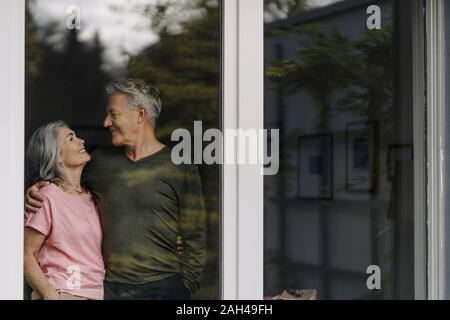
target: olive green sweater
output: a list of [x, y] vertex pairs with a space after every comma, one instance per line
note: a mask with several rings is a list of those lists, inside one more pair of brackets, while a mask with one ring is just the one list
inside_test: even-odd
[[[167, 147], [152, 155], [134, 162], [126, 156], [123, 148], [108, 147], [95, 149], [92, 153], [92, 159], [85, 168], [83, 176], [86, 185], [96, 198], [100, 213], [103, 230], [103, 254], [106, 271], [105, 281], [132, 284], [141, 284], [163, 279], [179, 273], [182, 275], [184, 284], [193, 292], [198, 288], [206, 257], [206, 226], [204, 204], [199, 173], [195, 165], [176, 165], [172, 163], [170, 155], [171, 149]], [[182, 234], [185, 250], [181, 258], [176, 249], [176, 238]]]

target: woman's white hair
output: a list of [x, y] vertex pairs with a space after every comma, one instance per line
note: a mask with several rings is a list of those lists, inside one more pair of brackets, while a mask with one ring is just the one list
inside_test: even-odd
[[151, 86], [141, 79], [132, 79], [128, 78], [115, 81], [108, 85], [106, 89], [108, 95], [112, 95], [116, 92], [120, 92], [126, 94], [129, 100], [131, 107], [136, 108], [141, 106], [145, 108], [150, 119], [155, 124], [161, 112], [162, 105], [159, 92], [157, 88]]
[[58, 128], [64, 127], [68, 129], [68, 125], [63, 120], [58, 120], [42, 126], [34, 132], [30, 139], [27, 150], [27, 156], [28, 174], [32, 183], [42, 180], [49, 181], [57, 181], [61, 175], [61, 170], [58, 164], [58, 160], [60, 149], [60, 144], [58, 136]]

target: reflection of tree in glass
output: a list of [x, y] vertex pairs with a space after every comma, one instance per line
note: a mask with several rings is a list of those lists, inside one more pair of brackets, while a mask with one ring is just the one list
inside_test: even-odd
[[[27, 121], [27, 135], [44, 123], [58, 119], [67, 119], [71, 125], [84, 125], [101, 126], [104, 113], [104, 98], [103, 94], [105, 86], [109, 79], [101, 68], [102, 62], [102, 48], [97, 34], [91, 42], [79, 42], [77, 30], [70, 30], [58, 31], [55, 23], [50, 23], [46, 26], [37, 28], [29, 7], [30, 2], [27, 2], [26, 11], [26, 71], [25, 75], [26, 91], [26, 112], [27, 118], [33, 121]], [[51, 41], [51, 39], [60, 38], [60, 42]]]
[[[351, 114], [367, 121], [376, 121], [380, 140], [374, 141], [388, 141], [392, 128], [393, 119], [392, 110], [394, 95], [392, 59], [392, 27], [386, 26], [380, 30], [368, 30], [363, 32], [358, 40], [350, 40], [342, 35], [337, 29], [331, 29], [326, 32], [319, 31], [317, 26], [311, 24], [282, 30], [273, 30], [272, 34], [280, 36], [287, 35], [298, 35], [298, 42], [297, 61], [275, 61], [265, 72], [275, 84], [275, 88], [281, 86], [287, 94], [295, 94], [301, 91], [311, 98], [316, 114], [316, 129], [320, 132], [328, 132], [328, 122], [335, 116], [341, 114]], [[370, 150], [372, 158], [386, 157], [386, 150], [375, 148]], [[383, 166], [379, 166], [376, 160], [373, 169], [376, 177], [387, 169]], [[374, 188], [379, 187], [376, 182]]]
[[[170, 136], [173, 130], [179, 128], [186, 128], [193, 133], [193, 124], [195, 120], [203, 120], [203, 130], [210, 128], [220, 128], [219, 118], [220, 110], [220, 46], [221, 42], [220, 29], [220, 11], [218, 1], [212, 0], [159, 1], [155, 4], [146, 6], [141, 12], [150, 18], [152, 31], [158, 33], [159, 41], [151, 45], [135, 56], [131, 56], [128, 66], [129, 76], [144, 79], [153, 84], [160, 90], [163, 103], [163, 108], [156, 132], [158, 137], [166, 143], [170, 143]], [[217, 166], [200, 166], [207, 216], [208, 229], [207, 246], [207, 262], [200, 290], [194, 297], [204, 299], [218, 298], [218, 276], [219, 238], [218, 229], [219, 217], [218, 213], [219, 203], [219, 172]]]
[[[192, 129], [194, 120], [201, 119], [204, 127], [217, 127], [218, 123], [217, 113], [219, 109], [218, 101], [219, 97], [220, 47], [220, 19], [217, 1], [208, 1], [203, 0], [190, 2], [189, 9], [193, 10], [192, 3], [197, 3], [198, 12], [204, 12], [200, 17], [193, 20], [178, 21], [176, 15], [169, 13], [173, 11], [164, 1], [158, 4], [156, 13], [149, 14], [150, 18], [156, 15], [159, 22], [153, 22], [159, 31], [160, 41], [144, 49], [142, 53], [130, 58], [129, 69], [130, 76], [145, 79], [159, 88], [161, 92], [163, 103], [163, 111], [161, 115], [160, 126], [157, 133], [161, 139], [167, 142], [170, 138], [171, 132], [176, 128], [185, 128]], [[171, 23], [175, 23], [182, 28], [180, 32], [168, 32]]]
[[394, 95], [392, 55], [392, 28], [387, 26], [379, 30], [372, 30], [364, 32], [360, 40], [357, 40], [352, 43], [355, 53], [352, 58], [355, 62], [350, 71], [349, 69], [347, 83], [354, 89], [337, 103], [337, 108], [336, 112], [349, 112], [371, 120], [378, 120], [381, 125], [381, 136], [384, 137], [392, 128], [392, 110]]
[[[267, 75], [279, 86], [284, 87], [286, 94], [294, 94], [300, 91], [304, 91], [311, 99], [317, 115], [316, 123], [318, 128], [324, 130], [329, 116], [328, 112], [335, 95], [338, 91], [348, 86], [347, 79], [347, 70], [351, 69], [353, 62], [349, 57], [351, 57], [351, 50], [350, 41], [344, 37], [335, 29], [330, 30], [328, 34], [326, 35], [318, 31], [316, 26], [311, 25], [306, 26], [294, 27], [294, 32], [299, 35], [298, 46], [300, 51], [297, 51], [298, 61], [292, 61], [286, 60], [274, 62], [272, 67], [267, 69]], [[278, 35], [292, 34], [292, 31], [283, 31], [275, 30], [274, 33]]]
[[[315, 123], [317, 132], [327, 133], [330, 119], [332, 106], [336, 96], [348, 87], [347, 70], [350, 70], [354, 61], [348, 58], [352, 56], [352, 49], [351, 41], [344, 37], [335, 29], [329, 30], [327, 34], [320, 32], [314, 24], [295, 26], [282, 30], [278, 29], [272, 30], [272, 36], [288, 36], [296, 35], [299, 49], [296, 53], [298, 60], [294, 61], [286, 60], [269, 62], [270, 67], [265, 71], [267, 75], [273, 82], [274, 88], [280, 90], [286, 95], [291, 95], [302, 91], [310, 98], [315, 112]], [[284, 173], [287, 177], [295, 174], [297, 167], [290, 165], [297, 156], [297, 138], [300, 130], [296, 129], [285, 133], [286, 147], [284, 151]], [[323, 175], [323, 186], [327, 185], [326, 175]], [[322, 146], [324, 154], [326, 153], [326, 145]], [[282, 183], [289, 183], [289, 179]]]
[[284, 88], [288, 94], [295, 94], [300, 91], [305, 92], [312, 100], [313, 105], [317, 113], [316, 123], [318, 128], [323, 129], [327, 128], [325, 123], [331, 116], [341, 113], [348, 112], [371, 120], [378, 119], [385, 126], [393, 119], [388, 111], [392, 108], [393, 97], [392, 58], [392, 31], [390, 27], [385, 27], [380, 30], [372, 30], [363, 32], [361, 39], [352, 41], [341, 35], [337, 29], [331, 29], [326, 33], [320, 32], [316, 26], [310, 25], [299, 27], [294, 27], [287, 30], [274, 30], [273, 35], [288, 35], [297, 34], [299, 38], [297, 56], [299, 61], [275, 61], [265, 72], [275, 84]]
[[25, 10], [25, 34], [26, 32], [25, 45], [26, 49], [25, 54], [25, 66], [26, 74], [30, 77], [36, 78], [38, 76], [39, 68], [39, 64], [41, 63], [42, 55], [41, 51], [39, 47], [39, 41], [37, 33], [35, 32], [36, 26], [30, 11], [29, 6], [30, 1], [28, 1]]

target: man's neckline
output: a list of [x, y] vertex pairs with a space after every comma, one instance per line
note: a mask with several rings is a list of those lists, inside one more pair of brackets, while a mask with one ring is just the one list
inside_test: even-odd
[[143, 157], [137, 160], [133, 160], [128, 157], [124, 148], [124, 154], [126, 159], [132, 163], [137, 163], [142, 162], [142, 161], [153, 157], [161, 153], [167, 149], [168, 147], [168, 145], [164, 145], [162, 148], [155, 152], [149, 155]]

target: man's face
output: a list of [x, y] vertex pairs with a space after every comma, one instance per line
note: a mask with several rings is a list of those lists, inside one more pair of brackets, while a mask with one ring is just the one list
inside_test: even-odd
[[135, 140], [136, 140], [138, 128], [138, 111], [129, 107], [129, 103], [125, 94], [117, 92], [109, 97], [106, 109], [107, 114], [104, 123], [104, 127], [110, 130], [112, 137], [112, 144], [116, 146], [133, 145]]

